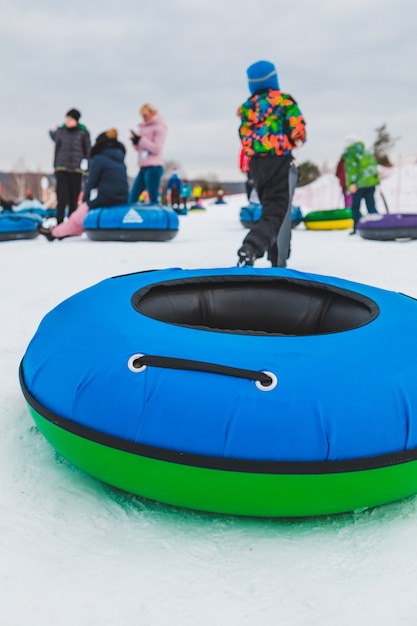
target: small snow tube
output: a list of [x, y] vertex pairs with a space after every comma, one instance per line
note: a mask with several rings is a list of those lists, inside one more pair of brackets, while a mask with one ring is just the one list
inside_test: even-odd
[[191, 206], [190, 207], [190, 211], [194, 213], [195, 212], [206, 212], [206, 207], [201, 203], [197, 203]]
[[12, 211], [7, 211], [7, 212], [0, 214], [0, 241], [5, 241], [27, 239], [32, 239], [37, 237], [39, 233], [36, 228], [37, 223], [42, 223], [42, 219], [34, 215], [29, 215], [25, 213], [15, 213]]
[[[251, 228], [261, 217], [262, 213], [262, 205], [259, 203], [254, 203], [250, 202], [249, 206], [242, 207], [240, 211], [240, 220], [242, 225], [247, 228]], [[295, 228], [297, 226], [302, 222], [303, 218], [302, 213], [300, 207], [291, 206], [291, 228]]]
[[345, 208], [343, 209], [334, 209], [330, 210], [314, 211], [307, 213], [303, 220], [306, 228], [312, 230], [340, 230], [353, 228], [353, 223], [352, 212], [350, 208]]
[[[39, 430], [62, 455], [94, 477], [129, 492], [158, 501], [204, 511], [264, 517], [291, 517], [340, 513], [390, 502], [417, 493], [417, 336], [415, 332], [417, 301], [405, 295], [341, 279], [280, 268], [239, 268], [147, 271], [107, 279], [65, 300], [45, 316], [22, 358], [19, 382]], [[346, 376], [335, 376], [335, 372], [355, 372], [359, 363], [366, 363], [366, 377], [356, 377], [347, 390]]]
[[291, 222], [292, 228], [294, 228], [300, 224], [303, 220], [303, 215], [300, 207], [296, 206], [291, 206]]
[[250, 228], [257, 222], [258, 222], [261, 217], [262, 213], [262, 205], [259, 203], [250, 202], [248, 206], [242, 207], [240, 211], [240, 220], [242, 225], [246, 228]]
[[390, 213], [382, 215], [378, 214], [370, 214], [361, 218], [358, 223], [357, 228], [358, 232], [363, 238], [373, 240], [390, 241], [400, 239], [417, 239], [417, 214]]
[[173, 239], [178, 234], [179, 223], [178, 216], [173, 209], [154, 204], [148, 205], [135, 203], [115, 207], [91, 209], [84, 220], [84, 228], [87, 235], [91, 240], [100, 241], [165, 241]]

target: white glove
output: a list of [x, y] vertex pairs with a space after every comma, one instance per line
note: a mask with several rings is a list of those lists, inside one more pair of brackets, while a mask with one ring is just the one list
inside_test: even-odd
[[81, 161], [80, 165], [80, 169], [84, 170], [82, 171], [87, 171], [88, 169], [88, 160], [87, 158], [83, 158]]

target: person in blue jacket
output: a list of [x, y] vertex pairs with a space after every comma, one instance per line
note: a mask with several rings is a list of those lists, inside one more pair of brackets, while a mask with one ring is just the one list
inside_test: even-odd
[[128, 183], [126, 167], [124, 160], [126, 152], [124, 145], [117, 140], [117, 129], [112, 128], [100, 134], [91, 150], [91, 160], [89, 174], [85, 184], [82, 203], [69, 217], [67, 221], [59, 224], [51, 229], [38, 224], [37, 230], [50, 241], [76, 235], [81, 235], [84, 230], [83, 225], [84, 219], [89, 209], [101, 207], [111, 207], [128, 203]]
[[98, 136], [95, 144], [91, 150], [91, 161], [89, 174], [84, 187], [83, 201], [88, 203], [90, 208], [114, 206], [126, 203], [128, 198], [128, 183], [126, 167], [124, 161], [126, 150], [123, 144], [118, 141], [117, 129], [112, 128]]
[[166, 191], [170, 196], [170, 203], [173, 209], [180, 209], [180, 204], [182, 192], [182, 182], [178, 175], [177, 171], [174, 167], [172, 174], [167, 183]]
[[192, 188], [190, 182], [187, 180], [183, 180], [183, 182], [181, 192], [181, 197], [183, 204], [183, 208], [188, 211], [188, 207], [187, 202], [191, 200], [192, 194]]

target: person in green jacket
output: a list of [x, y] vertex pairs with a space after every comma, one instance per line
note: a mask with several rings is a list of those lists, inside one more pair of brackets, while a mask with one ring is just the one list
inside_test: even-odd
[[380, 182], [375, 155], [365, 147], [364, 143], [352, 137], [347, 143], [348, 144], [342, 156], [345, 166], [346, 186], [352, 195], [352, 215], [354, 223], [353, 230], [350, 234], [356, 234], [357, 224], [361, 216], [360, 207], [362, 200], [365, 200], [368, 213], [378, 213], [375, 203], [375, 188]]

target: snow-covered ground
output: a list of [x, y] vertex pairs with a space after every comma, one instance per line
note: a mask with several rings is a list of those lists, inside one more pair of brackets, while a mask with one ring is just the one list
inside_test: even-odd
[[[225, 205], [206, 204], [208, 211], [181, 217], [179, 235], [170, 242], [128, 243], [92, 242], [85, 236], [49, 243], [42, 236], [33, 240], [0, 243], [1, 342], [0, 439], [0, 623], [6, 626], [208, 626], [288, 626], [415, 625], [417, 605], [417, 497], [373, 510], [331, 518], [288, 522], [224, 517], [180, 510], [120, 493], [82, 473], [60, 457], [37, 431], [26, 407], [18, 382], [18, 364], [42, 317], [61, 300], [109, 276], [149, 269], [172, 267], [229, 267], [236, 263], [236, 252], [246, 231], [239, 222], [239, 208], [246, 203], [244, 195], [228, 197]], [[417, 298], [417, 242], [375, 242], [349, 236], [348, 231], [308, 231], [301, 225], [293, 231], [291, 269], [336, 276], [406, 293]], [[391, 211], [417, 212], [417, 166], [409, 166], [399, 173], [394, 171], [381, 184]], [[342, 372], [348, 389], [354, 376], [366, 376], [366, 363], [359, 363], [357, 372]], [[324, 208], [322, 199], [309, 200], [302, 211]], [[315, 185], [325, 194], [332, 194], [321, 179]], [[268, 266], [262, 259], [257, 266]]]

